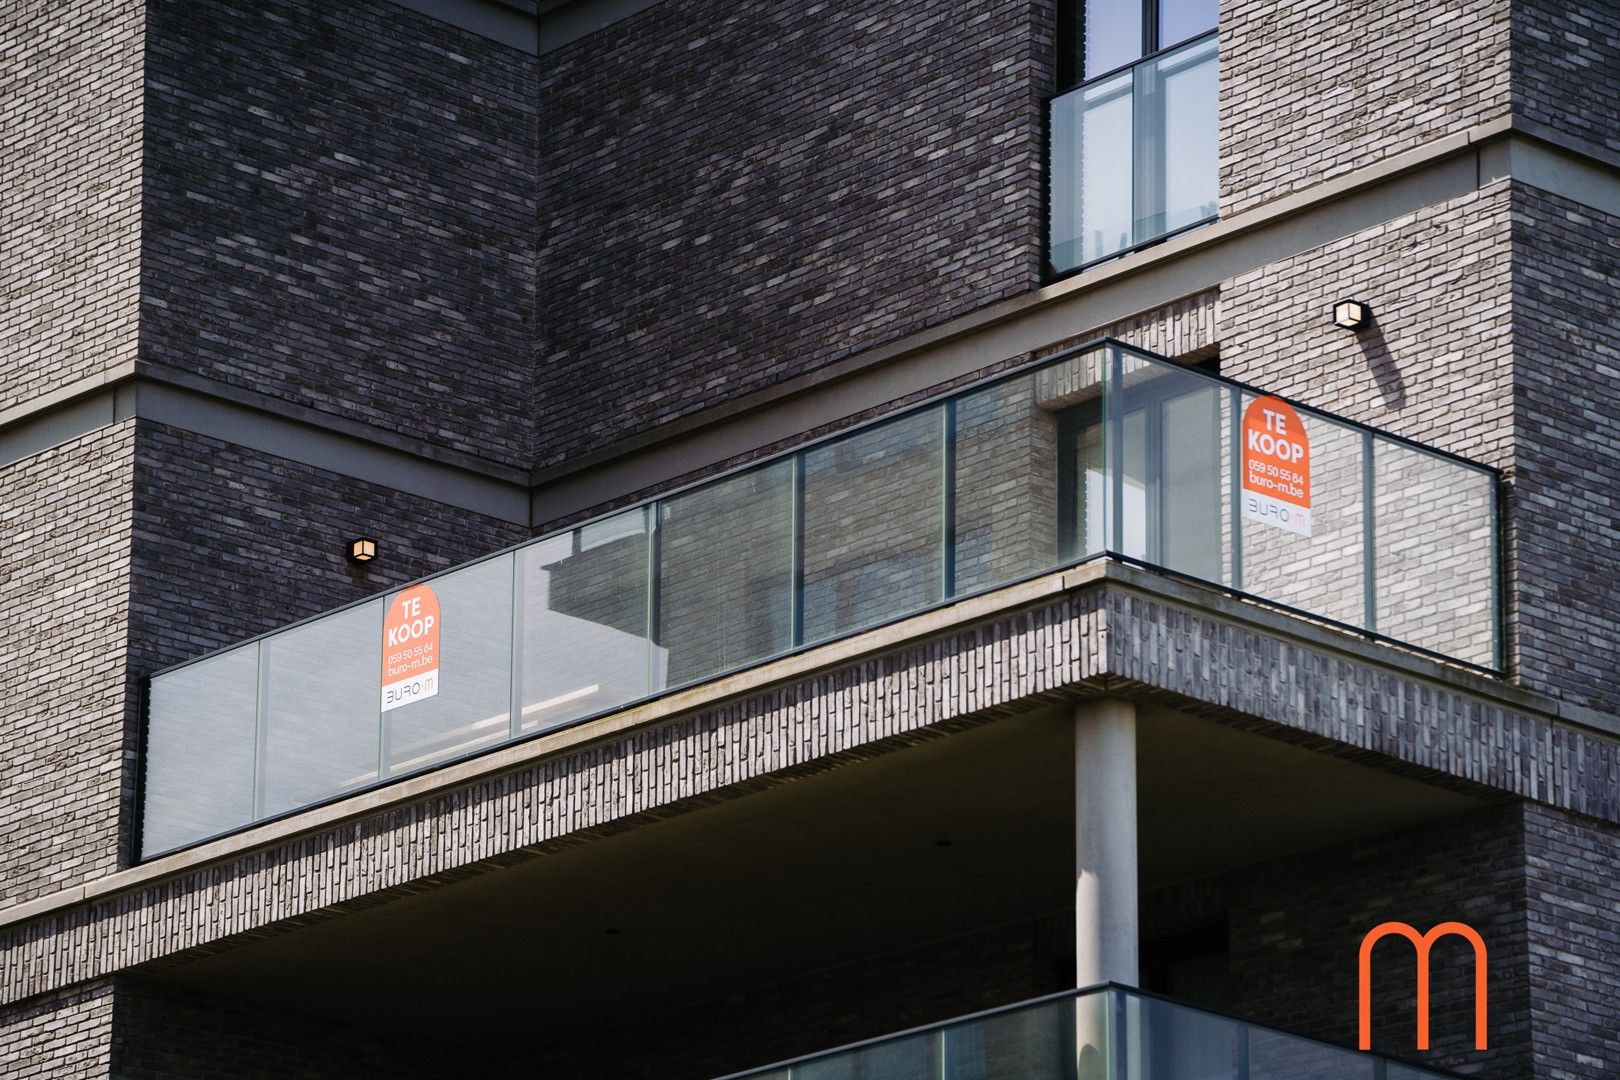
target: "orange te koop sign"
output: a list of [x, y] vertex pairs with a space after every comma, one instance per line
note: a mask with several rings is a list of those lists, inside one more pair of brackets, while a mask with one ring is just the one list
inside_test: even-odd
[[1311, 466], [1309, 441], [1303, 424], [1293, 406], [1275, 397], [1259, 397], [1249, 404], [1243, 413], [1241, 464], [1242, 515], [1308, 538], [1311, 534]]
[[430, 586], [423, 584], [410, 587], [395, 596], [387, 610], [384, 626], [381, 709], [385, 712], [437, 695], [439, 681], [440, 609], [438, 598]]

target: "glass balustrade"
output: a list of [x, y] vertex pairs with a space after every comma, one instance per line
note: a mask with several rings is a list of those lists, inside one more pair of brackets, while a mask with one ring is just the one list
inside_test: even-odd
[[147, 857], [546, 731], [938, 605], [1103, 554], [1134, 560], [1486, 669], [1498, 666], [1496, 478], [1494, 472], [1113, 342], [1101, 342], [754, 465], [162, 672], [149, 683], [142, 846]]
[[1105, 74], [1053, 99], [1048, 106], [1049, 170], [1049, 259], [1053, 273], [1064, 273], [1215, 218], [1218, 204], [1218, 40], [1213, 33], [1144, 59], [1114, 73]]
[[1442, 1080], [1452, 1074], [1282, 1032], [1151, 995], [1112, 987], [1054, 996], [729, 1076], [726, 1080], [1117, 1080], [1424, 1080]]

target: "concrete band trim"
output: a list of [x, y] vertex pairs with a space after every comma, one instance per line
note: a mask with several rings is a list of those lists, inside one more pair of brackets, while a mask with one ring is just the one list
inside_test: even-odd
[[810, 431], [1013, 358], [1215, 287], [1228, 278], [1509, 177], [1596, 208], [1620, 214], [1620, 166], [1518, 133], [1504, 121], [1442, 140], [1027, 294], [652, 431], [556, 468], [531, 472], [440, 448], [375, 426], [296, 406], [197, 375], [146, 364], [127, 365], [0, 412], [0, 467], [113, 422], [108, 401], [81, 402], [114, 388], [132, 396], [129, 415], [233, 442], [495, 518], [531, 526], [551, 524], [780, 442], [785, 433]]
[[248, 832], [0, 913], [0, 1001], [16, 1001], [196, 947], [226, 948], [235, 935], [260, 936], [536, 856], [555, 846], [618, 831], [1029, 708], [1101, 694], [1169, 703], [1213, 719], [1452, 786], [1533, 800], [1612, 822], [1620, 821], [1620, 742], [1560, 722], [1535, 695], [1131, 567], [1099, 563], [1043, 578], [759, 669], [426, 777]]

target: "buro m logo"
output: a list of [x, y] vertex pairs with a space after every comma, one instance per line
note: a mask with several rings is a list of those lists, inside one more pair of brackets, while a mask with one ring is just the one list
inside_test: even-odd
[[1359, 1045], [1362, 1050], [1371, 1049], [1371, 963], [1373, 947], [1384, 937], [1398, 935], [1410, 941], [1416, 950], [1417, 1019], [1416, 1040], [1418, 1050], [1429, 1050], [1430, 1002], [1430, 954], [1435, 941], [1449, 935], [1460, 936], [1472, 945], [1475, 961], [1475, 1045], [1478, 1050], [1487, 1049], [1487, 951], [1481, 936], [1472, 928], [1461, 922], [1444, 922], [1435, 926], [1426, 934], [1421, 934], [1408, 923], [1393, 921], [1380, 924], [1368, 933], [1361, 943], [1359, 957]]

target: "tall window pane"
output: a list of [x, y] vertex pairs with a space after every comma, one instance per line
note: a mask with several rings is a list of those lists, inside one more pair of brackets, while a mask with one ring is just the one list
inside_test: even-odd
[[1052, 258], [1057, 271], [1072, 268], [1128, 248], [1133, 242], [1133, 168], [1132, 163], [1133, 127], [1132, 78], [1126, 73], [1058, 99], [1053, 103]]
[[1139, 0], [1087, 0], [1084, 7], [1083, 37], [1085, 61], [1083, 77], [1089, 79], [1131, 63], [1143, 54], [1142, 6]]
[[1218, 193], [1217, 44], [1214, 39], [1159, 62], [1164, 109], [1164, 212], [1163, 231], [1172, 231], [1216, 215]]
[[[1158, 0], [1158, 48], [1167, 48], [1216, 28], [1218, 16], [1218, 0]], [[1131, 6], [1135, 6], [1135, 0], [1128, 0]]]

